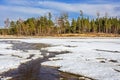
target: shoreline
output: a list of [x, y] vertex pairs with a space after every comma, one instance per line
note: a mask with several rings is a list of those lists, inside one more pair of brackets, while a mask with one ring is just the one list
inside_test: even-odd
[[[63, 42], [59, 41], [62, 39], [55, 39], [58, 40], [57, 42], [61, 44], [58, 44], [55, 46], [58, 48], [53, 47], [54, 48], [52, 52], [51, 51], [49, 52], [50, 48], [44, 50], [43, 48], [42, 50], [44, 53], [46, 57], [47, 55], [47, 53], [51, 53], [49, 54], [50, 58], [51, 56], [54, 57], [56, 56], [54, 56], [55, 52], [57, 55], [59, 52], [57, 54], [56, 51], [62, 48], [64, 48], [66, 49], [62, 49], [61, 51], [63, 51], [63, 52], [60, 53], [62, 53], [65, 51], [64, 50], [68, 51], [66, 50], [70, 51], [69, 50], [68, 48], [72, 48], [72, 47], [75, 48], [73, 44], [77, 45], [77, 46], [83, 48], [81, 49], [85, 49], [78, 45], [79, 42], [80, 41], [74, 40], [70, 40], [69, 42], [67, 38], [66, 40], [64, 38], [63, 40], [65, 40], [65, 41]], [[46, 44], [49, 44], [49, 41], [51, 43], [52, 42], [51, 46], [52, 45], [54, 45], [54, 41], [56, 42], [55, 40], [52, 40], [51, 42], [51, 39], [46, 40], [45, 38], [46, 41], [44, 42], [44, 39], [40, 41], [41, 42], [42, 41]], [[22, 47], [23, 49], [27, 49], [25, 46], [26, 45], [22, 45], [25, 47], [23, 47], [20, 45], [17, 47]], [[76, 61], [78, 59], [79, 62], [79, 59], [78, 58], [75, 57], [72, 58], [75, 58], [76, 58]], [[83, 59], [83, 61], [86, 60], [84, 61], [88, 60], [87, 61], [89, 60], [85, 57], [87, 59]], [[109, 60], [104, 63], [106, 63], [110, 61], [109, 57], [108, 59]], [[84, 38], [82, 42], [81, 40], [81, 43], [83, 43], [85, 39]], [[103, 47], [102, 52], [102, 54], [104, 50], [105, 52], [105, 50]], [[120, 51], [115, 49], [114, 51], [114, 48], [113, 51], [117, 52], [115, 51]], [[69, 72], [71, 73], [76, 74], [76, 72], [74, 73], [74, 70], [73, 72]], [[51, 60], [55, 61], [55, 58], [51, 59]], [[70, 71], [69, 70], [67, 71], [66, 69], [65, 72], [68, 72]], [[88, 42], [84, 42], [88, 44], [89, 42], [91, 44], [89, 41]], [[96, 46], [95, 49], [93, 48], [92, 50], [96, 50]], [[82, 56], [77, 55], [79, 56], [80, 59]], [[58, 61], [60, 59], [62, 59], [58, 57]], [[70, 44], [65, 44], [63, 43], [67, 43], [66, 42]], [[67, 57], [70, 56], [68, 57], [72, 57], [71, 56], [68, 55]], [[38, 40], [39, 41], [39, 39], [37, 39], [34, 41]], [[52, 53], [54, 54], [52, 56], [51, 52]], [[30, 46], [35, 47], [33, 45]], [[57, 47], [57, 45], [59, 45], [59, 47]], [[104, 45], [105, 48], [107, 46]], [[71, 64], [75, 64], [73, 63], [75, 62], [71, 63]], [[63, 70], [64, 72], [64, 68], [63, 66]], [[75, 53], [77, 52], [74, 52], [74, 49], [73, 52]], [[99, 56], [97, 53], [98, 57], [99, 58]], [[72, 44], [69, 43], [72, 42]], [[60, 46], [63, 45], [63, 47]], [[92, 47], [90, 46], [89, 46], [90, 48]], [[67, 48], [66, 48], [64, 47], [69, 47]], [[98, 60], [98, 59], [94, 58], [97, 60]], [[74, 60], [75, 59], [72, 60], [73, 62]], [[61, 62], [60, 65], [62, 65]], [[67, 73], [65, 74], [69, 75]], [[84, 74], [82, 74], [82, 75], [86, 75]], [[101, 51], [101, 46], [100, 49]], [[111, 46], [110, 49], [111, 51]], [[73, 54], [76, 55], [78, 54]], [[119, 62], [118, 59], [117, 61]], [[59, 66], [59, 61], [58, 64]], [[47, 79], [42, 79], [45, 80]], [[98, 38], [97, 40], [99, 40]], [[108, 38], [107, 40], [109, 40]], [[117, 41], [119, 41], [118, 39]], [[17, 43], [16, 45], [18, 45]], [[30, 47], [29, 45], [28, 47]], [[48, 52], [46, 52], [47, 50]], [[115, 53], [114, 55], [116, 55]], [[69, 62], [71, 62], [70, 60]], [[69, 66], [71, 66], [70, 64]], [[91, 73], [93, 73], [92, 71]], [[81, 76], [81, 72], [80, 74]], [[64, 77], [63, 75], [62, 77]], [[29, 43], [29, 40], [28, 41]], [[86, 50], [86, 47], [85, 48]], [[52, 48], [51, 49], [52, 51]], [[103, 58], [104, 60], [104, 57]]]
[[[2, 78], [0, 79], [4, 78], [8, 80], [26, 80], [33, 79], [40, 80], [38, 79], [43, 80], [48, 80], [48, 78], [49, 77], [50, 77], [50, 80], [59, 79], [74, 79], [76, 80], [80, 78], [87, 78], [87, 77], [80, 75], [72, 74], [68, 72], [63, 72], [58, 70], [58, 68], [47, 66], [41, 65], [42, 62], [49, 61], [49, 58], [54, 57], [55, 57], [55, 55], [61, 54], [65, 54], [64, 52], [56, 53], [58, 54], [52, 53], [50, 54], [52, 55], [46, 56], [45, 55], [50, 51], [42, 50], [41, 51], [41, 52], [43, 56], [44, 54], [44, 58], [36, 58], [35, 60], [31, 60], [27, 62], [23, 63], [22, 63], [17, 67], [19, 68], [14, 68], [0, 74], [0, 75]], [[38, 44], [33, 43], [34, 44], [30, 43], [15, 43], [11, 41], [10, 43], [14, 45], [12, 48], [13, 50], [17, 50], [17, 49], [26, 51], [25, 50], [37, 49], [38, 50], [40, 49], [36, 47], [35, 45], [39, 44], [37, 45], [46, 45], [46, 47], [49, 46], [49, 47], [53, 45], [44, 44], [40, 44], [36, 43]], [[90, 80], [94, 80], [95, 79], [89, 78]], [[43, 47], [43, 46], [41, 47], [42, 49]], [[24, 46], [26, 45], [27, 47]], [[49, 76], [48, 77], [47, 77], [45, 76]], [[9, 43], [8, 41], [7, 43]], [[22, 45], [22, 49], [21, 47]], [[38, 46], [39, 47], [41, 46]], [[32, 66], [33, 65], [35, 66]]]
[[38, 38], [44, 38], [48, 39], [46, 38], [53, 39], [92, 39], [90, 38], [95, 39], [112, 39], [110, 38], [115, 39], [120, 39], [120, 36], [18, 36], [8, 35], [2, 36], [4, 35], [0, 35], [0, 39], [25, 39]]

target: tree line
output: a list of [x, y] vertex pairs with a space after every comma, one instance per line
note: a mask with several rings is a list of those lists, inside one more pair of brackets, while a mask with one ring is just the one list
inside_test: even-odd
[[80, 15], [76, 18], [78, 19], [72, 18], [72, 21], [69, 21], [68, 18], [69, 18], [68, 13], [62, 13], [57, 19], [56, 17], [54, 22], [52, 19], [53, 18], [51, 13], [47, 13], [49, 14], [46, 16], [41, 16], [37, 18], [29, 18], [26, 20], [18, 19], [20, 20], [15, 21], [11, 21], [7, 18], [4, 23], [5, 23], [5, 27], [4, 29], [0, 29], [0, 34], [3, 35], [16, 35], [21, 36], [19, 35], [30, 36], [44, 36], [48, 35], [63, 34], [74, 33], [72, 34], [76, 33], [80, 34], [87, 33], [105, 33], [120, 34], [120, 18], [114, 17], [108, 17], [107, 12], [104, 17], [100, 17], [100, 13], [98, 11], [97, 15], [96, 13], [97, 17], [96, 19], [90, 19], [88, 16], [87, 18], [83, 16], [83, 12], [84, 11], [80, 10]]

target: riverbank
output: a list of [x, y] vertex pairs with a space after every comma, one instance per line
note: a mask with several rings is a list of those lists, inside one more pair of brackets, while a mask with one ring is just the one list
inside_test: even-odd
[[[55, 67], [60, 71], [57, 72], [61, 71], [59, 76], [56, 77], [58, 78], [57, 80], [61, 79], [60, 78], [64, 80], [64, 76], [62, 77], [61, 78], [61, 72], [63, 72], [62, 74], [65, 75], [70, 73], [76, 75], [80, 75], [77, 78], [72, 80], [78, 80], [79, 77], [81, 77], [82, 74], [82, 78], [96, 79], [99, 80], [105, 80], [107, 79], [112, 80], [116, 79], [116, 80], [120, 79], [120, 76], [118, 76], [119, 74], [120, 68], [119, 64], [120, 64], [120, 44], [120, 39], [116, 38], [115, 39], [111, 38], [100, 39], [98, 38], [87, 38], [89, 39], [83, 38], [82, 39], [80, 38], [58, 38], [29, 38], [27, 39], [0, 39], [0, 40], [4, 40], [10, 42], [12, 42], [8, 40], [13, 40], [17, 46], [16, 47], [18, 50], [22, 48], [18, 48], [21, 47], [23, 48], [22, 53], [25, 52], [30, 52], [28, 51], [23, 49], [30, 49], [24, 46], [27, 46], [23, 44], [31, 45], [27, 47], [29, 47], [33, 49], [34, 45], [32, 44], [47, 44], [52, 45], [52, 46], [41, 48], [40, 51], [43, 52], [39, 54], [43, 56], [44, 56], [42, 63], [40, 63], [44, 70], [47, 70], [47, 69], [43, 68], [45, 67], [49, 68], [50, 66]], [[6, 45], [3, 43], [4, 46], [0, 46], [1, 50], [10, 50], [11, 48], [8, 44], [7, 45], [6, 43], [7, 47], [3, 47]], [[16, 57], [19, 58], [24, 57], [25, 54], [20, 55], [20, 54], [16, 52], [12, 57]], [[36, 50], [32, 50], [32, 53], [36, 54]], [[9, 51], [6, 52], [11, 54], [10, 55], [10, 57], [13, 52]], [[33, 55], [29, 56], [27, 56], [27, 58], [31, 58]], [[48, 72], [51, 72], [51, 71], [46, 72], [46, 77]], [[9, 55], [7, 53], [7, 55], [5, 57]], [[17, 42], [14, 41], [17, 40]], [[8, 62], [4, 63], [7, 64], [7, 63]], [[4, 54], [6, 53], [5, 51]], [[44, 77], [46, 78], [45, 75]], [[55, 79], [50, 79], [53, 80]], [[20, 45], [19, 43], [20, 41]], [[37, 49], [39, 49], [38, 47]], [[3, 56], [2, 54], [1, 56]], [[46, 71], [42, 71], [44, 72]], [[45, 80], [44, 78], [43, 80]], [[33, 47], [30, 47], [31, 46]], [[26, 59], [26, 56], [25, 57]], [[54, 74], [53, 75], [54, 77]]]
[[[12, 46], [11, 47], [7, 46], [8, 47], [4, 49], [6, 50], [10, 50], [11, 49], [15, 51], [21, 51], [20, 53], [16, 52], [15, 53], [13, 52], [9, 52], [13, 54], [9, 54], [7, 51], [7, 55], [10, 55], [12, 59], [13, 58], [16, 57], [16, 61], [17, 60], [24, 58], [23, 59], [25, 58], [26, 60], [26, 62], [22, 63], [21, 61], [19, 65], [16, 65], [16, 68], [9, 67], [9, 69], [4, 71], [1, 74], [0, 72], [1, 79], [6, 80], [60, 80], [65, 79], [69, 80], [70, 79], [74, 80], [78, 80], [81, 76], [68, 73], [64, 73], [58, 70], [59, 69], [55, 67], [45, 66], [41, 65], [42, 62], [49, 61], [49, 58], [54, 57], [59, 54], [65, 54], [70, 52], [65, 51], [57, 52], [48, 52], [48, 51], [43, 49], [42, 51], [41, 48], [43, 48], [50, 47], [51, 45], [40, 43], [32, 43], [22, 42], [18, 40], [12, 39], [14, 40], [10, 39], [12, 40], [1, 40], [0, 43], [5, 44], [12, 44]], [[38, 57], [34, 59], [33, 57], [36, 55], [36, 51], [38, 56], [38, 54], [40, 54], [44, 57], [35, 56]], [[24, 55], [28, 54], [30, 50], [31, 51], [33, 52], [29, 55], [25, 57], [25, 56]], [[3, 54], [5, 56], [4, 52], [1, 56], [0, 54], [0, 61]], [[9, 64], [11, 65], [15, 65], [16, 63], [15, 61], [13, 64]], [[8, 65], [5, 65], [7, 66], [3, 66], [7, 68]], [[8, 57], [9, 63], [10, 63], [11, 59], [10, 61]], [[6, 64], [8, 63], [3, 63]], [[40, 49], [40, 53], [39, 51]], [[47, 54], [49, 53], [49, 55]]]
[[7, 80], [29, 80], [35, 78], [33, 79], [37, 79], [39, 80], [37, 76], [39, 75], [40, 63], [43, 58], [44, 58], [41, 54], [40, 49], [43, 48], [50, 46], [46, 44], [39, 44], [41, 43], [35, 44], [37, 43], [30, 43], [32, 44], [23, 42], [13, 39], [15, 40], [6, 40], [2, 39], [4, 40], [0, 40], [0, 50], [1, 48], [0, 53], [0, 79]]
[[21, 36], [9, 35], [0, 35], [0, 39], [21, 39], [34, 38], [119, 38], [120, 36], [120, 34], [113, 34], [99, 33], [88, 33], [84, 34], [58, 34], [50, 36], [27, 36], [19, 35]]

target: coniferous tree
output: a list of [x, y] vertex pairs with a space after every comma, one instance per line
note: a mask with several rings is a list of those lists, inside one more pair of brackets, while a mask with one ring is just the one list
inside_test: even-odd
[[30, 36], [39, 35], [43, 36], [41, 35], [51, 35], [58, 34], [75, 33], [92, 33], [90, 32], [97, 33], [105, 33], [120, 34], [120, 19], [117, 17], [108, 17], [108, 15], [106, 12], [104, 17], [99, 17], [100, 15], [99, 11], [97, 14], [97, 18], [95, 19], [89, 19], [89, 17], [87, 18], [83, 17], [83, 12], [84, 11], [80, 10], [80, 17], [79, 15], [76, 20], [74, 17], [71, 22], [67, 19], [69, 18], [67, 13], [62, 13], [58, 19], [57, 20], [58, 24], [56, 26], [53, 20], [52, 19], [52, 14], [50, 13], [48, 13], [48, 18], [47, 16], [43, 16], [36, 18], [28, 18], [28, 19], [24, 21], [20, 19], [16, 21], [11, 21], [11, 23], [9, 19], [6, 19], [5, 24], [5, 26], [9, 26], [8, 27], [4, 29], [0, 29], [0, 34], [4, 34], [5, 36], [5, 34], [18, 35], [18, 36], [23, 35]]
[[76, 33], [76, 21], [73, 17], [71, 24], [71, 31], [72, 33]]
[[77, 18], [76, 27], [76, 32], [79, 33], [80, 33], [82, 29], [81, 26], [81, 21], [80, 17]]

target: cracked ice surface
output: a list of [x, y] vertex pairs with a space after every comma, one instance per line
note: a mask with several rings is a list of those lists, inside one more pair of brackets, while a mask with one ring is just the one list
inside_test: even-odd
[[[37, 42], [48, 43], [54, 45], [56, 45], [56, 48], [55, 46], [53, 47], [45, 48], [46, 50], [51, 51], [57, 51], [55, 52], [62, 50], [60, 51], [66, 50], [71, 52], [73, 53], [61, 54], [57, 55], [52, 59], [53, 58], [48, 59], [51, 61], [43, 62], [42, 65], [52, 66], [59, 67], [61, 68], [59, 70], [66, 72], [68, 72], [76, 74], [82, 75], [93, 78], [93, 79], [104, 80], [119, 80], [120, 78], [120, 52], [120, 39], [39, 39], [41, 40], [36, 39]], [[32, 40], [29, 41], [32, 42]]]
[[[62, 54], [56, 55], [55, 57], [48, 59], [51, 61], [43, 62], [42, 65], [52, 66], [59, 67], [60, 67], [59, 70], [76, 74], [82, 75], [96, 79], [101, 80], [119, 80], [120, 78], [120, 39], [91, 39], [69, 39], [56, 39], [50, 38], [52, 39], [46, 38], [32, 38], [30, 39], [18, 39], [18, 41], [26, 42], [31, 43], [45, 43], [53, 45], [52, 47], [43, 48], [43, 50], [47, 50], [49, 52], [57, 52], [70, 51], [71, 53]], [[0, 64], [4, 67], [9, 64], [6, 58], [6, 61], [3, 59], [8, 57], [10, 64], [16, 63], [15, 66], [18, 65], [19, 65], [20, 62], [26, 60], [25, 58], [30, 55], [27, 55], [19, 54], [16, 56], [24, 57], [21, 59], [22, 58], [11, 57], [11, 53], [12, 54], [17, 55], [15, 53], [21, 53], [21, 51], [16, 51], [9, 49], [10, 50], [6, 50], [6, 48], [10, 48], [11, 44], [7, 44], [4, 47], [0, 46], [1, 52], [0, 50], [0, 54], [7, 54], [5, 55], [0, 55], [0, 60], [1, 58]], [[8, 66], [7, 68], [11, 67], [12, 66]], [[31, 54], [30, 52], [29, 54]]]
[[[0, 73], [2, 73], [7, 71], [11, 69], [18, 68], [18, 67], [21, 63], [25, 63], [31, 60], [38, 59], [36, 58], [41, 58], [44, 56], [42, 56], [40, 51], [38, 50], [28, 50], [28, 52], [25, 52], [21, 50], [13, 50], [12, 48], [13, 44], [6, 43], [4, 42], [0, 42]], [[30, 56], [30, 55], [34, 55], [32, 58], [28, 59]], [[0, 41], [4, 41], [4, 39], [0, 39]], [[5, 41], [7, 41], [6, 38]]]

